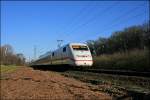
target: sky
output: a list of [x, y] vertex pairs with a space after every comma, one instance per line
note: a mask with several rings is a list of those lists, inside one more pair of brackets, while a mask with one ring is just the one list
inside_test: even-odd
[[57, 44], [58, 46], [57, 40], [63, 40], [62, 45], [72, 42], [79, 42], [84, 43], [88, 40], [95, 40], [101, 37], [110, 37], [113, 32], [122, 30], [127, 27], [143, 24], [149, 20], [149, 8], [148, 1], [2, 1], [1, 4], [1, 43], [2, 45], [6, 44], [10, 44], [14, 49], [16, 53], [23, 53], [28, 60], [33, 59], [34, 55], [33, 47], [36, 47], [36, 59], [40, 55], [44, 54], [48, 51], [57, 49]]

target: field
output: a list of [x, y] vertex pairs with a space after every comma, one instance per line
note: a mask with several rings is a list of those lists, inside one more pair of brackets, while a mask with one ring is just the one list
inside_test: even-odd
[[4, 65], [1, 65], [0, 67], [1, 71], [0, 69], [1, 73], [7, 73], [15, 71], [18, 67], [19, 69], [19, 66], [11, 65], [6, 65], [8, 66]]
[[[110, 74], [96, 73], [80, 71], [70, 70], [69, 69], [65, 70], [57, 71], [58, 69], [54, 71], [55, 68], [48, 68], [53, 66], [47, 66], [47, 70], [45, 65], [37, 68], [14, 66], [1, 66], [1, 96], [2, 100], [5, 99], [58, 99], [67, 99], [71, 100], [86, 99], [92, 100], [99, 99], [97, 100], [105, 99], [109, 100], [114, 99], [114, 100], [119, 99], [136, 100], [140, 98], [142, 100], [142, 99], [147, 100], [150, 98], [150, 78], [146, 77], [129, 76], [119, 75]], [[59, 68], [63, 66], [58, 66]]]
[[[58, 72], [48, 71], [36, 70], [32, 68], [28, 67], [21, 67], [17, 69], [15, 68], [17, 67], [11, 67], [12, 69], [9, 68], [10, 66], [8, 68], [4, 66], [3, 65], [2, 70], [3, 70], [1, 74], [1, 100], [24, 99], [35, 99], [33, 100], [41, 99], [46, 100], [44, 99], [53, 100], [78, 100], [80, 99], [93, 100], [97, 99], [102, 100], [111, 100], [112, 98], [113, 97], [106, 93], [105, 92], [97, 91], [92, 90], [92, 89], [94, 86], [74, 79], [65, 77], [59, 73]], [[3, 69], [10, 69], [8, 70], [7, 71]], [[8, 72], [10, 73], [5, 73]]]

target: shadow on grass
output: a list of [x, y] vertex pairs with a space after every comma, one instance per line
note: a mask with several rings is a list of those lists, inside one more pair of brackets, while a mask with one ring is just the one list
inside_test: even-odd
[[68, 70], [72, 70], [73, 68], [73, 66], [67, 65], [31, 65], [33, 66], [29, 66], [31, 67], [35, 70], [41, 70], [46, 71], [50, 71], [63, 72]]

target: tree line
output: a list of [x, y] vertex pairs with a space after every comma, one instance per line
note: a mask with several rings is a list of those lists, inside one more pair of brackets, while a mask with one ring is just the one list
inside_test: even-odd
[[24, 65], [25, 63], [25, 58], [23, 54], [21, 53], [15, 54], [12, 46], [7, 44], [0, 47], [0, 59], [1, 65]]
[[110, 37], [106, 38], [103, 38], [101, 37], [96, 40], [88, 40], [87, 43], [93, 55], [97, 55], [98, 56], [102, 54], [112, 54], [116, 52], [127, 52], [132, 50], [135, 49], [145, 50], [146, 49], [150, 51], [150, 28], [149, 23], [146, 23], [141, 25], [129, 27], [124, 29], [125, 30], [114, 32]]

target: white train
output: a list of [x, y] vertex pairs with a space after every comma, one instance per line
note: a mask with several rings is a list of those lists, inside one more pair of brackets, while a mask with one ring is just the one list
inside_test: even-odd
[[93, 65], [93, 61], [91, 53], [89, 48], [86, 44], [80, 43], [70, 43], [66, 45], [61, 47], [55, 51], [51, 52], [47, 52], [47, 53], [39, 57], [39, 59], [34, 63], [37, 64], [66, 64], [74, 66], [91, 66]]

